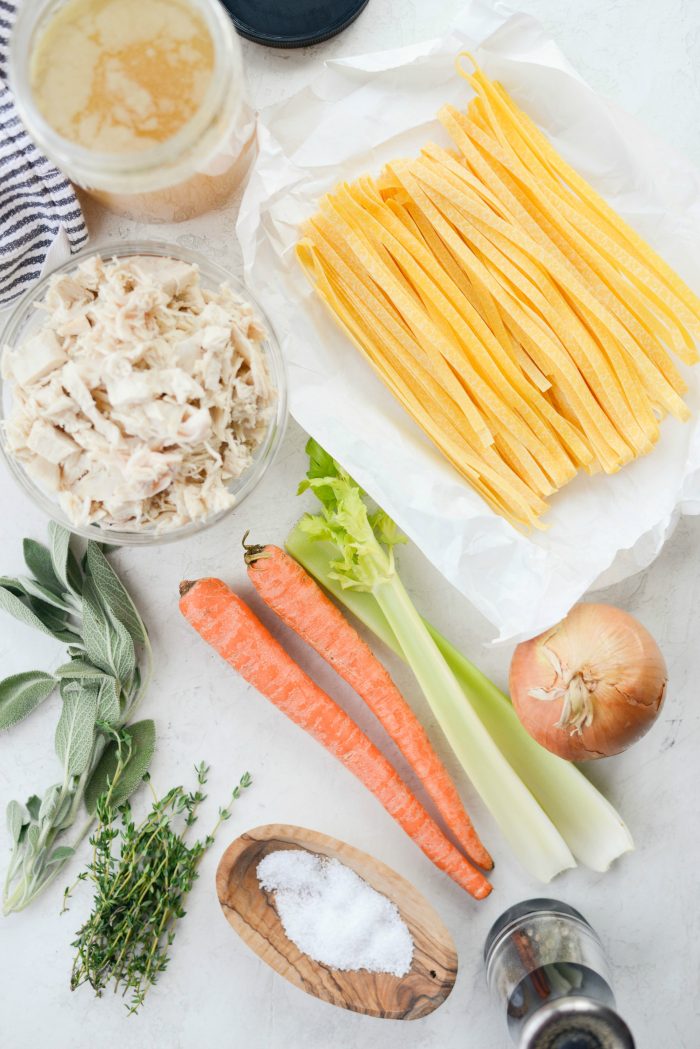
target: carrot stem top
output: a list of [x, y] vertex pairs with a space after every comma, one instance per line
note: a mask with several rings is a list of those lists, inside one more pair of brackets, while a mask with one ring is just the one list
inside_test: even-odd
[[249, 544], [246, 541], [251, 531], [247, 530], [242, 539], [242, 544], [244, 551], [244, 559], [247, 566], [254, 564], [259, 559], [270, 556], [263, 545]]

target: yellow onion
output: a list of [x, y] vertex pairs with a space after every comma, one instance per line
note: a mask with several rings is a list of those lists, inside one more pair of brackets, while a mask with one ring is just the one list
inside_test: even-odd
[[645, 734], [656, 718], [662, 706], [667, 684], [666, 665], [658, 645], [646, 629], [628, 613], [609, 605], [583, 603], [576, 606], [560, 623], [516, 648], [510, 668], [510, 690], [514, 706], [523, 725], [533, 738], [550, 751], [567, 760], [581, 760], [609, 756], [621, 752]]

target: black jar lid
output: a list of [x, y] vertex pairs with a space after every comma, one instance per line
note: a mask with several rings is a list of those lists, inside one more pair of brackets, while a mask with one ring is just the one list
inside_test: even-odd
[[254, 42], [278, 48], [294, 48], [320, 43], [338, 34], [354, 21], [367, 4], [369, 0], [223, 0], [239, 33]]

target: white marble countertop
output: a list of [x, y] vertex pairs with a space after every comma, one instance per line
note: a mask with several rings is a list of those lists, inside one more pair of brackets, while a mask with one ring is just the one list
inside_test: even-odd
[[[71, 939], [89, 903], [79, 892], [70, 913], [59, 918], [60, 889], [45, 894], [31, 909], [0, 924], [0, 970], [3, 976], [0, 1043], [8, 1049], [118, 1049], [199, 1049], [211, 1045], [242, 1049], [506, 1049], [505, 1021], [486, 994], [481, 963], [482, 942], [491, 923], [508, 904], [543, 891], [513, 863], [453, 760], [450, 766], [497, 861], [493, 895], [478, 905], [430, 865], [366, 791], [324, 751], [288, 722], [204, 647], [178, 615], [177, 584], [183, 578], [217, 573], [248, 594], [239, 541], [248, 527], [257, 541], [281, 541], [301, 508], [293, 493], [304, 470], [303, 433], [292, 423], [275, 466], [238, 515], [197, 539], [152, 550], [120, 552], [114, 559], [138, 600], [154, 637], [157, 673], [142, 713], [157, 720], [159, 741], [151, 773], [162, 790], [188, 777], [195, 760], [211, 763], [209, 816], [245, 768], [256, 780], [204, 863], [173, 950], [171, 965], [138, 1018], [127, 1018], [122, 1003], [109, 995], [97, 1002], [86, 987], [70, 995]], [[559, 878], [548, 891], [580, 908], [599, 931], [613, 964], [619, 1006], [636, 1033], [638, 1049], [696, 1049], [700, 1042], [700, 1007], [697, 995], [700, 954], [698, 799], [700, 792], [698, 680], [700, 676], [700, 518], [684, 520], [653, 567], [603, 595], [637, 615], [658, 638], [670, 666], [670, 694], [658, 725], [631, 751], [590, 771], [630, 823], [638, 848], [604, 876], [577, 871]], [[458, 981], [448, 1002], [432, 1016], [409, 1024], [381, 1021], [347, 1013], [307, 997], [262, 965], [235, 936], [221, 915], [213, 888], [213, 873], [224, 844], [245, 829], [268, 821], [309, 825], [373, 853], [411, 879], [438, 909], [455, 938], [461, 960]], [[700, 7], [692, 0], [523, 0], [521, 6], [544, 21], [584, 76], [700, 163]], [[250, 96], [261, 106], [298, 87], [322, 58], [411, 42], [444, 29], [460, 6], [459, 0], [372, 0], [358, 22], [336, 41], [303, 52], [276, 52], [245, 44]], [[510, 652], [489, 648], [490, 627], [436, 574], [416, 550], [406, 550], [401, 564], [418, 606], [499, 682], [505, 679]], [[51, 747], [59, 700], [53, 697], [43, 709], [0, 739], [0, 804], [51, 783], [56, 769]], [[92, 235], [122, 238], [153, 232], [237, 263], [233, 210], [174, 228], [149, 230], [97, 212], [90, 214]], [[1, 470], [0, 478], [2, 573], [20, 572], [22, 536], [44, 537], [45, 522]], [[4, 618], [0, 622], [0, 675], [61, 662], [62, 649]], [[436, 741], [439, 734], [413, 680], [393, 659], [386, 660]], [[306, 651], [303, 660], [381, 742], [357, 704]], [[1, 829], [0, 852], [6, 857], [7, 837]]]

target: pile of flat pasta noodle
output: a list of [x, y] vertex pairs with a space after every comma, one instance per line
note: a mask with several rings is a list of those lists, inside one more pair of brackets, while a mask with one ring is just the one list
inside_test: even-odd
[[477, 69], [466, 77], [476, 93], [465, 114], [448, 105], [437, 115], [456, 147], [452, 152], [430, 143], [417, 159], [393, 161], [376, 180], [368, 176], [340, 186], [321, 201], [318, 213], [306, 223], [296, 251], [316, 290], [398, 400], [452, 464], [497, 512], [518, 526], [539, 525], [549, 497], [582, 469], [610, 473], [651, 450], [658, 438], [660, 421], [667, 412], [684, 421], [690, 415], [682, 396], [687, 387], [671, 355], [690, 365], [699, 359], [694, 340], [700, 333], [700, 301], [675, 273], [562, 158], [502, 87]]

